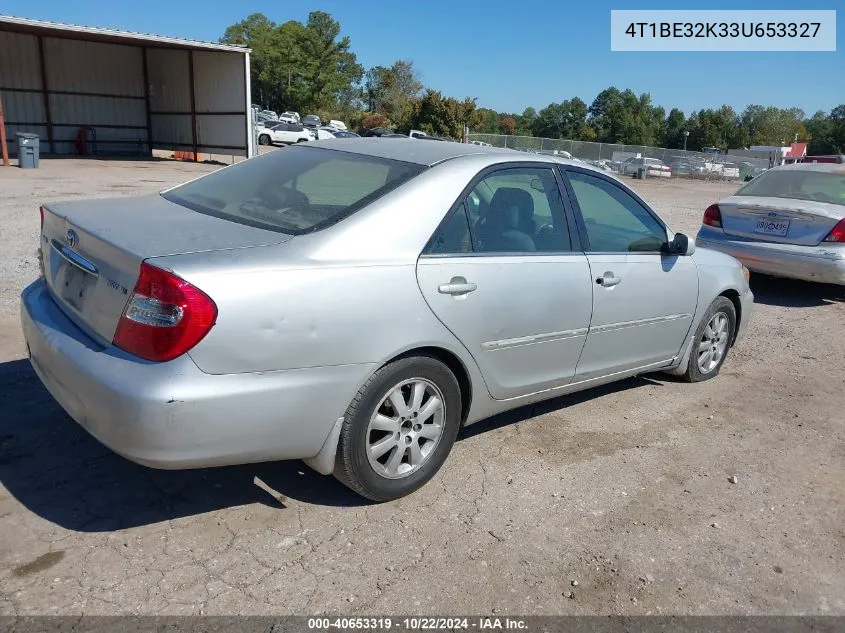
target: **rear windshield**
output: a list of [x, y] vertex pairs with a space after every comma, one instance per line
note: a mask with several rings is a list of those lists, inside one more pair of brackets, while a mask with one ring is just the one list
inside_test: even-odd
[[290, 234], [302, 234], [322, 229], [343, 219], [422, 172], [425, 168], [419, 165], [328, 149], [295, 146], [274, 151], [259, 157], [244, 161], [163, 193], [166, 199], [196, 211], [242, 224]]
[[808, 200], [845, 205], [845, 173], [830, 173], [800, 170], [773, 170], [757, 176], [735, 194], [739, 196], [758, 196]]

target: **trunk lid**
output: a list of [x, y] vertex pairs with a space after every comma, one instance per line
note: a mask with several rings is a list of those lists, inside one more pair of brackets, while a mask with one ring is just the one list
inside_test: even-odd
[[845, 215], [845, 206], [829, 203], [813, 201], [770, 197], [734, 196], [718, 203], [722, 220], [722, 228], [726, 234], [767, 242], [813, 246], [818, 245]]
[[104, 345], [111, 343], [118, 322], [139, 275], [141, 261], [147, 259], [178, 254], [257, 247], [281, 243], [293, 236], [244, 225], [199, 213], [155, 195], [141, 197], [90, 200], [44, 205], [44, 220], [40, 245], [46, 282], [53, 298], [66, 314], [83, 330]]

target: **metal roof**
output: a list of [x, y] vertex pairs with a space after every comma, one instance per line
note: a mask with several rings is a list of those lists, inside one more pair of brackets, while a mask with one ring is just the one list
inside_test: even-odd
[[4, 30], [35, 35], [61, 37], [151, 47], [179, 48], [201, 50], [216, 50], [237, 53], [250, 53], [250, 48], [237, 46], [172, 37], [111, 29], [76, 25], [0, 15], [0, 30]]

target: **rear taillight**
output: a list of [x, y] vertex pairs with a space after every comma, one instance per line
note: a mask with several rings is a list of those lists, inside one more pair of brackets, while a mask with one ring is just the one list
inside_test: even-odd
[[192, 348], [207, 335], [216, 320], [217, 308], [214, 302], [202, 291], [174, 274], [142, 262], [139, 278], [118, 324], [113, 342], [118, 347], [132, 354], [151, 361], [166, 361], [178, 357]]
[[705, 225], [721, 228], [722, 226], [722, 220], [720, 210], [717, 204], [711, 205], [705, 210], [702, 221]]
[[838, 222], [831, 231], [824, 239], [823, 242], [828, 242], [845, 243], [845, 218], [844, 218]]

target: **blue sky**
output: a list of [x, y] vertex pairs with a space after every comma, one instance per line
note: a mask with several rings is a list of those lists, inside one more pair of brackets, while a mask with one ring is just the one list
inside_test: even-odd
[[[313, 0], [144, 0], [132, 3], [112, 0], [0, 0], [0, 14], [208, 40], [218, 40], [227, 26], [256, 11], [279, 23], [291, 19], [305, 21], [310, 10], [323, 10], [333, 14], [352, 41], [353, 49], [363, 66], [388, 65], [398, 58], [413, 60], [424, 83], [454, 97], [477, 97], [479, 105], [502, 111], [521, 112], [527, 105], [539, 109], [551, 102], [579, 96], [589, 104], [599, 91], [610, 85], [651, 93], [654, 102], [669, 109], [675, 105], [685, 112], [726, 103], [741, 111], [748, 103], [803, 108], [808, 116], [818, 110], [828, 111], [845, 100], [845, 11], [838, 12], [837, 52], [767, 53], [732, 52], [682, 53], [610, 52], [610, 8], [640, 9], [683, 8], [683, 2], [619, 2], [568, 0], [424, 0], [420, 2], [385, 1]], [[836, 9], [845, 6], [840, 0], [743, 2], [711, 0], [705, 6], [698, 2], [688, 4], [690, 9]]]

